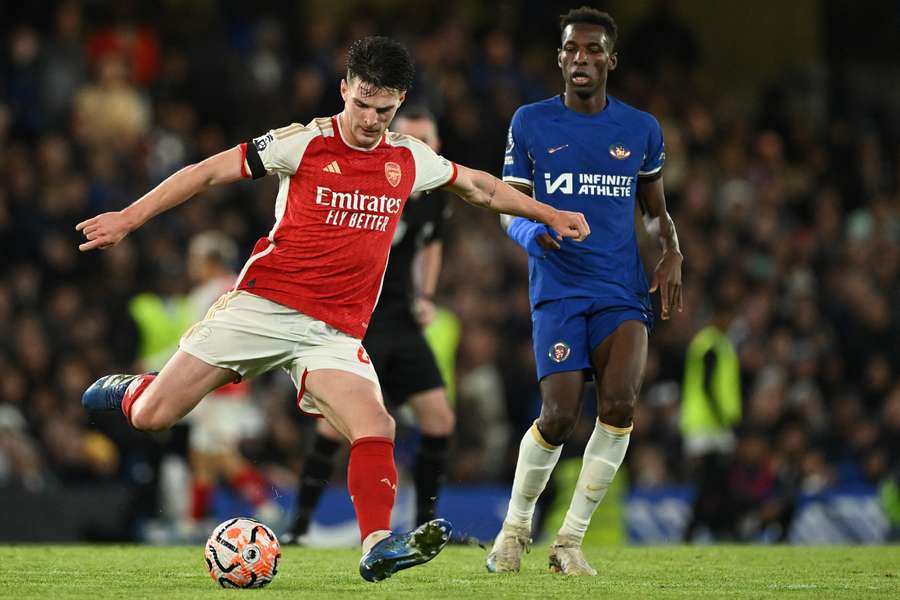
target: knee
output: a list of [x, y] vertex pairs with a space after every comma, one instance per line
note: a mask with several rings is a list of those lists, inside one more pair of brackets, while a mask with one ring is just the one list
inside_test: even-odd
[[629, 427], [632, 423], [638, 394], [638, 390], [633, 386], [625, 384], [611, 386], [601, 392], [600, 411], [599, 418], [603, 422], [616, 427]]
[[542, 436], [546, 442], [554, 446], [563, 444], [570, 436], [574, 430], [577, 422], [577, 413], [569, 411], [562, 410], [557, 406], [552, 406], [545, 403], [538, 421], [538, 428]]
[[365, 435], [354, 436], [354, 438], [371, 436], [376, 437], [384, 437], [394, 439], [396, 427], [395, 420], [385, 411], [381, 411], [378, 415], [373, 417], [367, 424]]
[[131, 424], [134, 428], [141, 431], [156, 432], [167, 430], [174, 424], [173, 420], [167, 416], [162, 403], [152, 396], [141, 396], [133, 405], [129, 416]]

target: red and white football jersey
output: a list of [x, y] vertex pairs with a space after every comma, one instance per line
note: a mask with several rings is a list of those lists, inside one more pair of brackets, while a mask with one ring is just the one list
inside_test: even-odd
[[242, 146], [244, 176], [279, 175], [280, 182], [275, 207], [275, 223], [268, 236], [260, 239], [238, 277], [235, 287], [303, 312], [359, 339], [364, 336], [381, 287], [394, 232], [407, 198], [413, 193], [434, 189], [454, 182], [458, 167], [413, 137], [387, 132], [376, 148], [364, 149], [350, 145], [343, 136], [337, 117], [316, 119], [306, 126], [295, 124], [272, 131]]

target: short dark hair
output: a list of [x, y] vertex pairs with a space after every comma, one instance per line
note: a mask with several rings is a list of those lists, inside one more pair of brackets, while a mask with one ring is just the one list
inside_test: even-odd
[[436, 124], [436, 118], [430, 110], [424, 106], [418, 105], [413, 105], [409, 106], [404, 106], [396, 116], [395, 119], [404, 119], [413, 121], [426, 120]]
[[405, 92], [412, 86], [415, 70], [411, 56], [405, 47], [397, 41], [381, 36], [370, 36], [353, 42], [349, 48], [347, 58], [347, 79], [358, 78], [366, 84], [367, 96], [383, 89], [387, 89]]
[[605, 30], [611, 41], [614, 47], [617, 37], [617, 26], [614, 19], [609, 13], [587, 6], [572, 9], [567, 13], [560, 16], [560, 27], [563, 32], [568, 25], [582, 23], [602, 26]]

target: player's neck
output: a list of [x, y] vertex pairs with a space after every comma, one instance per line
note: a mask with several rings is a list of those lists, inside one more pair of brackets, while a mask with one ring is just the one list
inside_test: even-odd
[[601, 112], [607, 107], [607, 96], [604, 84], [593, 94], [587, 97], [582, 97], [574, 90], [567, 87], [563, 96], [563, 101], [566, 107], [571, 110], [580, 113], [591, 114]]
[[357, 140], [353, 134], [352, 129], [349, 124], [344, 112], [340, 112], [337, 117], [339, 129], [339, 134], [342, 138], [344, 142], [354, 148], [365, 150], [370, 150], [378, 146], [381, 141], [381, 138], [370, 144], [364, 144]]

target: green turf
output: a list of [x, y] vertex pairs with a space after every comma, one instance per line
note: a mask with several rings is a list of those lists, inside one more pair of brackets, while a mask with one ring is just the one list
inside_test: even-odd
[[475, 547], [450, 547], [430, 564], [396, 574], [392, 579], [374, 585], [363, 581], [357, 574], [358, 553], [353, 550], [322, 550], [286, 548], [280, 573], [272, 584], [263, 590], [231, 591], [217, 589], [207, 575], [201, 547], [93, 546], [0, 546], [0, 598], [148, 598], [168, 600], [246, 594], [268, 598], [305, 597], [320, 599], [351, 597], [370, 599], [505, 598], [575, 599], [580, 598], [818, 598], [900, 598], [900, 547], [768, 547], [764, 546], [642, 547], [613, 547], [592, 549], [587, 555], [601, 574], [595, 578], [564, 578], [546, 571], [546, 548], [536, 548], [526, 557], [522, 574], [490, 575], [483, 569], [485, 552]]

